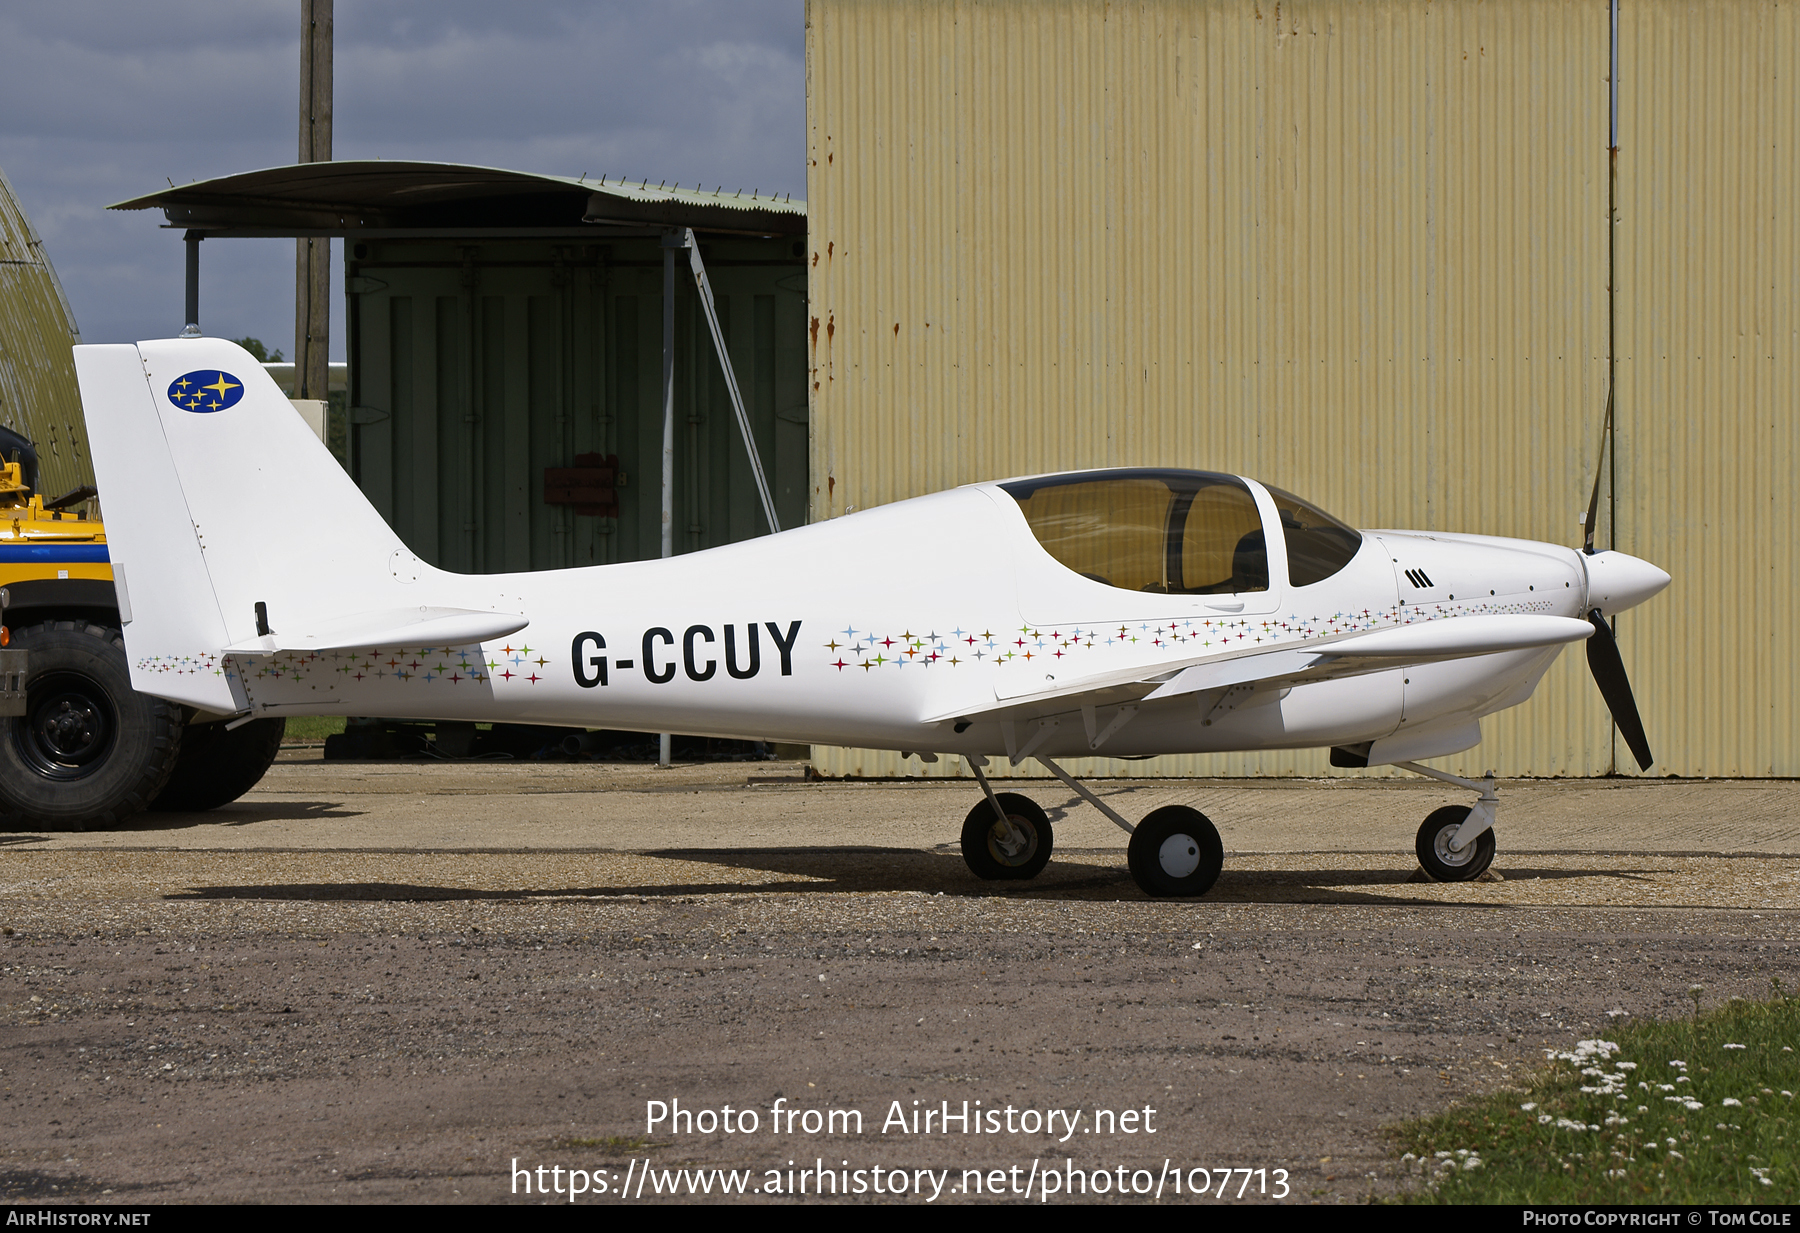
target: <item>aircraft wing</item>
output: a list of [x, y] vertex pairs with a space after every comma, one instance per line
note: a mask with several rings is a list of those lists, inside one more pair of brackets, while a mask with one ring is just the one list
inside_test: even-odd
[[1447, 618], [1346, 635], [1297, 647], [1278, 647], [1220, 656], [1188, 658], [1085, 678], [1058, 688], [1012, 698], [991, 706], [933, 717], [929, 722], [1006, 720], [1071, 711], [1085, 707], [1158, 700], [1247, 684], [1278, 688], [1432, 662], [1561, 645], [1585, 639], [1595, 632], [1589, 622], [1567, 617], [1518, 614]]

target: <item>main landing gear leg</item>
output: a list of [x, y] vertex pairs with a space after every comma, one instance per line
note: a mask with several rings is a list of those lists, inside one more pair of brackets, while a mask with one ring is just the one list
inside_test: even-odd
[[985, 880], [1028, 880], [1036, 876], [1048, 862], [1054, 845], [1052, 829], [1046, 813], [1031, 799], [1016, 793], [995, 793], [982, 769], [984, 763], [971, 756], [968, 761], [986, 797], [969, 812], [962, 828], [961, 845], [966, 864], [975, 875]]
[[1426, 818], [1417, 835], [1415, 849], [1423, 872], [1436, 882], [1473, 881], [1488, 871], [1496, 851], [1494, 827], [1498, 803], [1492, 771], [1481, 780], [1469, 780], [1412, 762], [1398, 762], [1400, 768], [1476, 792], [1479, 798], [1474, 806], [1447, 806], [1434, 811]]
[[1039, 753], [1036, 758], [1069, 788], [1091, 804], [1131, 836], [1127, 861], [1134, 880], [1146, 894], [1156, 897], [1186, 897], [1202, 895], [1211, 889], [1222, 869], [1223, 849], [1217, 830], [1205, 815], [1187, 806], [1167, 806], [1154, 811], [1135, 827], [1051, 760]]

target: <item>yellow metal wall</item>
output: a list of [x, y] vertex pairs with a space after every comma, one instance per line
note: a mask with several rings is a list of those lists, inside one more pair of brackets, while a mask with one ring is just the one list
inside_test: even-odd
[[[1608, 19], [1606, 3], [864, 3], [810, 0], [807, 38], [814, 519], [976, 480], [1079, 466], [1168, 465], [1239, 471], [1299, 492], [1357, 525], [1459, 530], [1575, 543], [1596, 461], [1607, 380]], [[1619, 547], [1656, 559], [1677, 576], [1674, 591], [1621, 621], [1621, 636], [1662, 773], [1794, 774], [1794, 498], [1793, 352], [1794, 180], [1793, 19], [1775, 6], [1628, 3], [1620, 226]], [[1531, 704], [1485, 722], [1483, 745], [1444, 765], [1507, 774], [1592, 774], [1631, 767], [1577, 652], [1563, 656]], [[1092, 763], [1087, 773], [1328, 774], [1322, 752]], [[897, 755], [818, 748], [828, 773], [897, 773]]]
[[1619, 547], [1662, 563], [1677, 579], [1665, 600], [1621, 618], [1621, 639], [1665, 769], [1685, 775], [1800, 775], [1800, 729], [1795, 666], [1800, 659], [1800, 507], [1794, 498], [1800, 438], [1800, 374], [1796, 367], [1800, 306], [1800, 23], [1787, 3], [1627, 3], [1621, 13], [1619, 253]]
[[0, 424], [29, 436], [37, 446], [41, 471], [40, 485], [50, 498], [94, 481], [70, 347], [80, 341], [74, 320], [42, 245], [4, 177], [0, 173]]

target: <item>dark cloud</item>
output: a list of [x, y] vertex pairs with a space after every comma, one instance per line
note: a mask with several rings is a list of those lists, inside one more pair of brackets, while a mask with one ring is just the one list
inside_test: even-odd
[[[661, 4], [341, 1], [336, 6], [335, 157], [444, 160], [561, 174], [622, 175], [803, 194], [804, 188], [803, 0], [669, 0]], [[299, 6], [293, 1], [252, 5], [214, 0], [166, 0], [153, 6], [64, 0], [59, 4], [0, 3], [0, 164], [45, 240], [87, 341], [121, 341], [173, 333], [180, 328], [182, 246], [154, 212], [110, 213], [104, 206], [177, 183], [292, 162], [297, 142]], [[208, 333], [257, 336], [291, 350], [293, 257], [291, 241], [220, 240], [203, 250], [203, 315]]]

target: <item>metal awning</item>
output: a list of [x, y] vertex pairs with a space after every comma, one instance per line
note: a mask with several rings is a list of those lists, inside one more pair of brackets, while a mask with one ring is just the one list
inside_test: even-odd
[[376, 161], [315, 162], [260, 170], [174, 187], [110, 206], [119, 210], [162, 208], [169, 226], [216, 236], [345, 235], [354, 232], [474, 234], [499, 233], [593, 232], [598, 227], [668, 228], [761, 235], [805, 234], [806, 203], [781, 197], [611, 179], [591, 180], [444, 163]]

